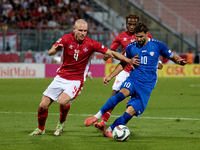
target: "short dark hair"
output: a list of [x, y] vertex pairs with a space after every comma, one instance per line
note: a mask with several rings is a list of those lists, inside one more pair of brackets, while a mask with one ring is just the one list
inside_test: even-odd
[[127, 22], [129, 18], [136, 19], [137, 19], [139, 23], [140, 17], [135, 14], [134, 15], [132, 14], [128, 14], [130, 15], [126, 16], [126, 22]]
[[142, 22], [140, 22], [135, 26], [134, 31], [136, 33], [142, 32], [147, 33], [148, 32], [148, 28], [146, 24]]

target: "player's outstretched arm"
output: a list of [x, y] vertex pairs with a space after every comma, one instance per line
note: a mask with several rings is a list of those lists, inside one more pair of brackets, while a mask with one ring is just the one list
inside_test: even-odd
[[54, 55], [59, 51], [62, 50], [63, 46], [62, 44], [58, 44], [56, 45], [54, 44], [50, 50], [49, 49], [48, 54], [49, 56]]
[[133, 63], [131, 59], [128, 58], [117, 52], [113, 51], [109, 49], [108, 49], [106, 53], [108, 55], [111, 57], [116, 58], [114, 59], [121, 60], [123, 62], [129, 63], [131, 66], [132, 67], [133, 67]]
[[110, 80], [117, 75], [123, 70], [127, 63], [123, 62], [122, 62], [118, 64], [115, 68], [113, 72], [111, 72], [111, 73], [108, 77], [104, 77], [103, 80], [103, 84], [106, 85], [107, 85]]
[[170, 59], [171, 60], [175, 63], [180, 65], [183, 66], [187, 64], [189, 62], [184, 59], [179, 58], [179, 57], [174, 54]]

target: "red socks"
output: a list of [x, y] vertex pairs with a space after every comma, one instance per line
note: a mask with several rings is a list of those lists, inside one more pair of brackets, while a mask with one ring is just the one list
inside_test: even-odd
[[42, 130], [44, 130], [45, 124], [48, 114], [48, 109], [41, 109], [39, 106], [38, 111], [38, 128]]
[[111, 114], [111, 111], [110, 110], [108, 111], [104, 114], [102, 116], [102, 121], [107, 122], [107, 121], [109, 118]]
[[70, 110], [70, 104], [65, 105], [67, 106], [61, 107], [60, 108], [60, 117], [59, 121], [61, 122], [65, 122], [66, 118], [67, 115], [69, 110]]
[[[44, 130], [46, 121], [48, 114], [48, 109], [43, 109], [39, 107], [38, 110], [38, 128], [42, 130]], [[60, 107], [60, 117], [59, 121], [61, 122], [64, 122], [66, 119], [66, 117], [70, 108], [70, 104], [68, 104], [64, 107]]]

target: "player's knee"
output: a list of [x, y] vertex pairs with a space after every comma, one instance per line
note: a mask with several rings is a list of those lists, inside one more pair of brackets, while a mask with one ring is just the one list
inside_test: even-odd
[[41, 103], [39, 105], [40, 108], [43, 109], [47, 109], [51, 103], [51, 99], [45, 96], [43, 96], [42, 99]]
[[125, 99], [125, 97], [123, 93], [121, 92], [119, 92], [115, 95], [119, 102], [120, 101], [121, 101]]
[[63, 107], [67, 105], [70, 100], [61, 98], [59, 98], [58, 101], [60, 106]]
[[126, 112], [125, 112], [122, 117], [121, 120], [122, 125], [123, 125], [127, 124], [129, 120], [133, 117], [132, 115]]

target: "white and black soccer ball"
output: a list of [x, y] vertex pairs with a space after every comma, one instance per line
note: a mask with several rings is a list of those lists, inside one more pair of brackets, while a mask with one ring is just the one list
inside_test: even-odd
[[130, 135], [130, 131], [128, 127], [123, 125], [119, 125], [114, 128], [112, 133], [113, 137], [115, 140], [120, 142], [128, 140]]

